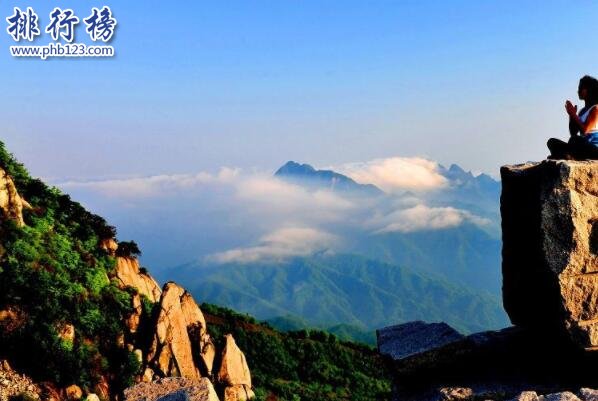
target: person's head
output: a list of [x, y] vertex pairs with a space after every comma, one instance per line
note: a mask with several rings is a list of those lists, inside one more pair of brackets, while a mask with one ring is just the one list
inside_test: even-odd
[[583, 77], [579, 80], [578, 94], [580, 99], [585, 101], [591, 105], [598, 104], [598, 80], [591, 76], [587, 75]]

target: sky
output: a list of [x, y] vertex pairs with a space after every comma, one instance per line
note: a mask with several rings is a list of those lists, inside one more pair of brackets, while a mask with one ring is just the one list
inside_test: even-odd
[[[501, 165], [545, 158], [547, 137], [567, 137], [564, 100], [576, 100], [577, 81], [583, 74], [598, 74], [598, 59], [592, 46], [598, 14], [598, 3], [587, 0], [531, 2], [511, 1], [229, 1], [225, 2], [127, 1], [2, 1], [0, 8], [4, 28], [0, 34], [0, 70], [4, 79], [0, 110], [3, 123], [0, 138], [34, 175], [53, 181], [82, 180], [163, 174], [191, 174], [203, 171], [215, 173], [224, 167], [273, 171], [289, 159], [324, 166], [395, 157], [421, 157], [445, 164], [457, 163], [467, 169], [497, 175]], [[8, 48], [15, 43], [6, 32], [5, 18], [11, 15], [14, 7], [34, 7], [44, 27], [53, 7], [70, 7], [81, 17], [107, 4], [119, 22], [112, 42], [117, 54], [112, 59], [14, 59]], [[84, 27], [77, 28], [77, 38], [86, 42]], [[36, 44], [48, 43], [47, 33]]]

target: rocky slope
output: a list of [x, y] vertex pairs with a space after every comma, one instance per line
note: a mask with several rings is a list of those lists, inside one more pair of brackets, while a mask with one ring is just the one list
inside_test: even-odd
[[[99, 217], [88, 212], [68, 197], [30, 177], [24, 168], [0, 146], [0, 299], [0, 358], [6, 358], [19, 371], [28, 373], [28, 377], [20, 376], [7, 368], [9, 362], [4, 362], [0, 384], [0, 395], [74, 401], [86, 397], [89, 401], [118, 398], [126, 386], [135, 383], [147, 383], [169, 377], [180, 377], [201, 383], [193, 394], [207, 394], [205, 399], [234, 401], [254, 398], [250, 371], [244, 355], [231, 335], [225, 335], [225, 347], [217, 348], [207, 331], [206, 320], [191, 294], [171, 281], [160, 288], [155, 279], [140, 266], [135, 256], [139, 251], [133, 242], [120, 243], [115, 239], [116, 230]], [[134, 393], [130, 391], [127, 399], [131, 401]]]

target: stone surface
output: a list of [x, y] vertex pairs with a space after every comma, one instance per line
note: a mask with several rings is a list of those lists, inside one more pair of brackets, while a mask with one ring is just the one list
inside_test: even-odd
[[104, 250], [111, 256], [115, 256], [118, 248], [118, 243], [112, 238], [108, 238], [106, 239], [102, 239], [99, 243], [99, 247]]
[[85, 399], [87, 401], [100, 401], [100, 399], [95, 393], [91, 393], [87, 395]]
[[462, 401], [471, 400], [473, 397], [473, 392], [471, 388], [457, 387], [444, 387], [439, 390], [441, 396], [441, 400], [446, 401]]
[[66, 396], [68, 400], [73, 401], [79, 400], [83, 397], [83, 393], [80, 387], [74, 384], [69, 386], [65, 389]]
[[538, 394], [534, 391], [523, 391], [518, 395], [510, 400], [511, 401], [539, 401], [539, 399]]
[[464, 338], [464, 336], [445, 323], [433, 323], [429, 324], [421, 321], [417, 321], [383, 328], [376, 331], [378, 349], [380, 353], [391, 356], [395, 360], [399, 360], [417, 354], [441, 347], [452, 342], [460, 340]]
[[210, 381], [206, 378], [196, 379], [192, 379], [177, 377], [170, 377], [157, 380], [150, 383], [141, 383], [124, 390], [124, 401], [155, 401], [159, 400], [164, 401], [218, 401], [219, 399]]
[[570, 392], [566, 391], [564, 392], [554, 393], [545, 395], [541, 397], [541, 401], [580, 401], [580, 399], [574, 394]]
[[126, 319], [126, 325], [130, 333], [132, 334], [136, 333], [140, 323], [143, 310], [143, 308], [139, 294], [135, 294], [132, 298], [132, 307], [133, 311]]
[[145, 295], [151, 302], [158, 302], [161, 295], [161, 291], [159, 286], [152, 276], [149, 275], [140, 271], [138, 259], [129, 257], [116, 257], [116, 277], [119, 281], [122, 287], [130, 286], [135, 288], [140, 292], [138, 293]]
[[506, 311], [514, 324], [520, 326], [565, 331], [572, 342], [583, 348], [598, 347], [598, 161], [545, 161], [544, 162], [502, 167], [501, 172], [503, 188], [501, 199], [503, 238], [503, 300]]
[[205, 370], [205, 375], [211, 375], [213, 370], [216, 353], [216, 348], [210, 336], [206, 333], [202, 339], [201, 344], [201, 357]]
[[598, 401], [598, 390], [593, 389], [589, 388], [581, 388], [578, 394], [579, 398], [583, 401]]
[[244, 353], [240, 350], [231, 334], [227, 334], [225, 337], [225, 347], [222, 352], [220, 368], [218, 372], [218, 381], [223, 384], [229, 386], [245, 385], [251, 388], [252, 385], [250, 372], [246, 361]]
[[0, 168], [0, 209], [2, 212], [3, 217], [14, 221], [19, 226], [23, 226], [24, 222], [22, 212], [23, 208], [30, 208], [30, 205], [19, 195], [12, 179], [6, 172], [4, 169]]
[[181, 301], [185, 295], [186, 291], [174, 283], [170, 282], [165, 285], [160, 301], [160, 309], [155, 328], [153, 341], [148, 354], [148, 359], [154, 371], [162, 376], [181, 376], [189, 378], [200, 378], [200, 373], [194, 362], [192, 347], [192, 341], [189, 336], [187, 318], [188, 315], [184, 313]]
[[249, 386], [243, 385], [237, 385], [235, 386], [230, 386], [225, 388], [223, 401], [247, 401], [252, 399], [256, 396]]
[[41, 390], [38, 385], [33, 382], [32, 379], [27, 376], [18, 373], [14, 371], [6, 360], [2, 360], [0, 363], [0, 401], [8, 401], [13, 397], [25, 393], [29, 394], [34, 399], [40, 398]]

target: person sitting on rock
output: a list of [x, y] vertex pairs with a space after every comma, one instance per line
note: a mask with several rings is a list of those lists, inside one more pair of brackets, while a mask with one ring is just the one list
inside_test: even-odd
[[598, 159], [598, 106], [598, 79], [587, 75], [580, 79], [578, 90], [579, 99], [584, 101], [585, 105], [578, 113], [577, 106], [572, 104], [568, 99], [565, 104], [566, 111], [569, 116], [569, 124], [570, 138], [568, 142], [553, 138], [549, 139], [547, 145], [551, 153], [548, 159], [567, 159], [571, 160]]

